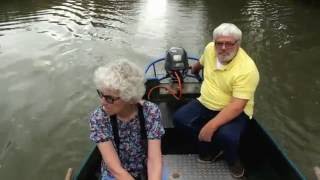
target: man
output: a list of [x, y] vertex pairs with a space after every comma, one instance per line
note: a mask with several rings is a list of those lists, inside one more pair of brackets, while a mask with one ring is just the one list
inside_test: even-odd
[[200, 92], [201, 94], [199, 98], [193, 100], [178, 110], [174, 116], [174, 122], [176, 126], [190, 131], [199, 139], [199, 159], [202, 161], [212, 161], [224, 153], [225, 158], [230, 168], [231, 173], [234, 177], [239, 178], [243, 176], [245, 171], [240, 161], [238, 151], [240, 138], [253, 114], [254, 94], [259, 81], [259, 73], [255, 64], [253, 61], [240, 46], [242, 35], [241, 30], [233, 24], [227, 23], [223, 23], [213, 30], [213, 41], [207, 45], [199, 62], [193, 65], [191, 72], [197, 75], [201, 69], [203, 69], [204, 77]]

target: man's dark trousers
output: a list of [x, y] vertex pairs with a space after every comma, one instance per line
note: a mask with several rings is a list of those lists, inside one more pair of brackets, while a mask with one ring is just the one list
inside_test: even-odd
[[[245, 131], [248, 125], [249, 117], [245, 113], [241, 113], [241, 114], [229, 122], [221, 126], [213, 135], [211, 143], [199, 142], [199, 153], [207, 153], [220, 150], [223, 150], [226, 161], [231, 165], [237, 160], [239, 159], [239, 154], [238, 152], [241, 134]], [[201, 129], [205, 124], [219, 113], [219, 111], [215, 111], [208, 109], [197, 100], [193, 99], [187, 104], [182, 107], [175, 113], [173, 118], [175, 126], [180, 129], [192, 138], [198, 138], [198, 135]]]

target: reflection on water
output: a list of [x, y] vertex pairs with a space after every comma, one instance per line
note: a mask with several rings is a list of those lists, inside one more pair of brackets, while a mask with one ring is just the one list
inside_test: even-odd
[[312, 177], [312, 167], [320, 164], [320, 145], [318, 140], [320, 124], [317, 120], [320, 100], [320, 75], [317, 67], [320, 49], [319, 22], [311, 20], [319, 16], [319, 7], [313, 7], [298, 1], [254, 0], [237, 1], [227, 0], [221, 1], [169, 0], [85, 0], [81, 1], [71, 0], [15, 0], [0, 2], [0, 109], [0, 179], [57, 179], [62, 179], [67, 167], [77, 167], [90, 147], [88, 137], [87, 115], [98, 103], [92, 80], [92, 72], [99, 65], [125, 57], [143, 66], [152, 59], [164, 53], [170, 46], [183, 46], [191, 55], [200, 55], [205, 45], [210, 41], [213, 28], [224, 21], [237, 23], [243, 31], [244, 37], [243, 46], [257, 63], [261, 74], [261, 82], [256, 96], [257, 106], [256, 116], [287, 152], [289, 156], [308, 177]]
[[39, 33], [44, 33], [58, 40], [64, 40], [68, 38], [80, 37], [86, 39], [98, 38], [103, 39], [108, 39], [110, 34], [112, 36], [115, 30], [118, 36], [119, 31], [124, 31], [122, 27], [123, 24], [130, 20], [131, 13], [130, 9], [132, 2], [118, 1], [97, 2], [91, 1], [82, 1], [80, 2], [68, 0], [66, 1], [54, 1], [46, 2], [49, 4], [35, 3], [31, 3], [28, 5], [33, 7], [29, 9], [20, 9], [7, 12], [7, 9], [4, 9], [3, 18], [4, 16], [3, 22], [0, 27], [0, 31], [5, 31], [3, 33], [7, 31], [21, 29], [25, 29]]
[[[165, 43], [166, 36], [168, 28], [167, 19], [166, 17], [168, 12], [167, 11], [168, 5], [167, 0], [159, 0], [157, 1], [148, 1], [144, 4], [141, 4], [140, 11], [138, 18], [136, 34], [137, 35], [133, 35], [135, 39], [139, 41], [143, 41], [144, 37], [148, 37], [154, 40], [155, 41], [150, 41], [150, 44], [141, 44], [143, 47], [140, 46], [137, 50], [141, 49], [140, 50], [142, 54], [145, 50], [145, 47], [152, 46], [156, 46], [158, 45], [157, 41], [159, 40]], [[156, 47], [154, 48], [158, 48], [160, 47]]]

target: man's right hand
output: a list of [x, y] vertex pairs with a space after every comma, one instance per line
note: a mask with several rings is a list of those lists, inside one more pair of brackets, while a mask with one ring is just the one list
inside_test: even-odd
[[200, 71], [203, 67], [200, 63], [201, 62], [197, 62], [191, 66], [191, 73], [195, 75], [198, 75]]
[[191, 67], [191, 73], [195, 75], [198, 75], [199, 73], [199, 69], [198, 72], [195, 68], [194, 69], [192, 65]]

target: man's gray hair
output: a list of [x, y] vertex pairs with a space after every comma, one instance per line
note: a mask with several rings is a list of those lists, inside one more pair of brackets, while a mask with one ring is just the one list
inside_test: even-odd
[[94, 73], [94, 81], [97, 89], [102, 90], [106, 89], [114, 91], [118, 91], [121, 99], [127, 102], [137, 102], [142, 99], [145, 92], [145, 88], [144, 84], [145, 80], [143, 71], [135, 64], [124, 59], [122, 59], [117, 61], [98, 68]]
[[215, 41], [217, 37], [222, 36], [233, 36], [236, 40], [241, 41], [242, 37], [242, 33], [240, 29], [235, 25], [231, 23], [222, 23], [222, 24], [215, 28], [213, 32], [213, 40]]

